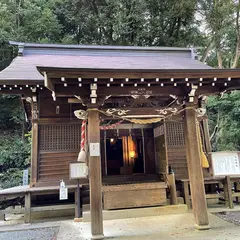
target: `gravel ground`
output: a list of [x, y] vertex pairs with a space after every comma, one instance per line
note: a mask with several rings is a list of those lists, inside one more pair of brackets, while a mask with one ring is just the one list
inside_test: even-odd
[[216, 217], [217, 216], [224, 220], [235, 224], [240, 226], [240, 211], [236, 211], [238, 212], [224, 212], [216, 213]]
[[0, 232], [0, 240], [56, 240], [57, 238], [57, 234], [59, 230], [59, 227], [55, 227], [51, 228], [44, 228], [31, 230], [15, 231], [4, 232]]

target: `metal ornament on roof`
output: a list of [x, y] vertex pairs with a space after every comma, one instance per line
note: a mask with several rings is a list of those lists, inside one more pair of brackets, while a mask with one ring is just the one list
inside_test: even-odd
[[204, 108], [198, 108], [196, 109], [197, 117], [203, 117], [206, 113], [206, 109]]
[[170, 113], [177, 113], [178, 111], [178, 109], [176, 108], [172, 108], [168, 107], [170, 108], [158, 109], [154, 110], [157, 111], [159, 115], [166, 115]]
[[127, 110], [114, 108], [112, 109], [107, 109], [106, 114], [113, 115], [111, 114], [116, 114], [120, 116], [126, 115], [130, 110]]
[[87, 111], [81, 110], [77, 110], [75, 111], [74, 112], [75, 116], [79, 119], [83, 120], [87, 119], [88, 114]]

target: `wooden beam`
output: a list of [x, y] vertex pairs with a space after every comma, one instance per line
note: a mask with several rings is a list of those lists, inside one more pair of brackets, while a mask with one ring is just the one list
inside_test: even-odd
[[37, 102], [32, 102], [32, 135], [31, 154], [31, 181], [30, 185], [33, 186], [36, 184], [38, 176], [38, 106]]
[[31, 196], [30, 192], [27, 192], [25, 195], [25, 205], [24, 218], [24, 222], [26, 223], [30, 223], [31, 221]]
[[52, 82], [50, 78], [48, 76], [46, 72], [44, 72], [44, 86], [50, 90], [50, 91], [54, 92], [55, 91], [55, 87]]
[[[88, 136], [90, 148], [89, 159], [89, 173], [90, 195], [90, 201], [91, 221], [91, 225], [92, 239], [104, 239], [103, 232], [103, 226], [102, 205], [102, 185], [101, 166], [100, 147], [96, 150], [95, 154], [91, 150], [91, 144], [96, 143], [100, 145], [100, 137], [99, 116], [99, 112], [93, 109], [89, 109], [88, 116]], [[94, 155], [98, 155], [97, 151], [99, 151], [99, 156], [92, 156]], [[97, 147], [99, 146], [94, 146]]]
[[[141, 95], [145, 95], [158, 96], [165, 97], [165, 96], [169, 97], [170, 94], [178, 96], [185, 96], [184, 88], [171, 86], [162, 87], [160, 86], [143, 87], [125, 86], [127, 87], [114, 86], [108, 87], [104, 85], [98, 85], [97, 94], [99, 96], [110, 96], [108, 95], [117, 96], [122, 96]], [[61, 96], [67, 96], [71, 97], [75, 95], [78, 96], [83, 97], [87, 97], [89, 98], [90, 93], [90, 89], [89, 85], [86, 85], [82, 87], [78, 87], [78, 85], [67, 85], [69, 86], [65, 87], [62, 85], [57, 84], [59, 85], [55, 85], [55, 90], [56, 96], [60, 97]]]
[[0, 90], [0, 94], [8, 94], [19, 95], [23, 95], [29, 97], [31, 97], [33, 94], [31, 90], [31, 89], [23, 87], [25, 89], [20, 90], [19, 88], [13, 88], [11, 91], [8, 87], [8, 90], [7, 88], [3, 88]]
[[79, 99], [75, 98], [68, 98], [68, 103], [80, 104], [83, 102]]
[[78, 77], [85, 78], [215, 78], [213, 77], [220, 78], [229, 78], [227, 77], [235, 78], [239, 78], [240, 73], [239, 69], [183, 69], [151, 69], [147, 70], [141, 69], [90, 69], [64, 68], [42, 67], [38, 67], [38, 70], [43, 73], [45, 71], [47, 72], [49, 77], [54, 78], [60, 78], [63, 76], [71, 78], [80, 78]]
[[[209, 224], [207, 208], [204, 185], [203, 172], [201, 164], [201, 158], [199, 146], [198, 141], [198, 137], [196, 119], [196, 112], [194, 108], [185, 109], [184, 124], [184, 129], [186, 145], [186, 150], [188, 169], [189, 176], [190, 182], [191, 194], [192, 202], [192, 206], [195, 219], [195, 223], [196, 228], [201, 229], [209, 229]], [[193, 104], [188, 106], [193, 107]]]

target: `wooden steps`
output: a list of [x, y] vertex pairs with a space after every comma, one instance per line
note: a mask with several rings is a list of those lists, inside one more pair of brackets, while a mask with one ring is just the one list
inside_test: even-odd
[[72, 162], [76, 161], [79, 152], [40, 152], [39, 156], [38, 177], [40, 181], [43, 180], [54, 180], [69, 179], [69, 166], [70, 162]]

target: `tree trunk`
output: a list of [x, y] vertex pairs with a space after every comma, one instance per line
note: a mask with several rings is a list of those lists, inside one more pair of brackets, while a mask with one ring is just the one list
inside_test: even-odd
[[240, 1], [238, 1], [237, 9], [236, 18], [236, 29], [237, 39], [236, 39], [237, 41], [236, 46], [234, 59], [232, 64], [231, 68], [236, 68], [238, 64], [239, 59], [239, 55], [240, 39], [239, 23], [239, 17], [240, 5]]
[[212, 38], [209, 42], [209, 43], [206, 48], [201, 59], [199, 60], [204, 63], [205, 62], [206, 62], [208, 55], [209, 51], [212, 49], [213, 45]]
[[238, 64], [239, 58], [239, 50], [240, 46], [239, 35], [237, 38], [237, 42], [236, 46], [234, 59], [233, 62], [231, 66], [231, 68], [236, 68]]
[[218, 68], [221, 69], [223, 68], [222, 57], [222, 55], [219, 49], [217, 49], [217, 56], [218, 64]]

